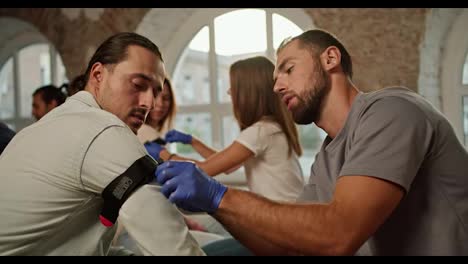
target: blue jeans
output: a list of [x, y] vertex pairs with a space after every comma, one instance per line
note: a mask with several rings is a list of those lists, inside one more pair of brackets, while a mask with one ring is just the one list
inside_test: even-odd
[[226, 239], [215, 241], [204, 246], [202, 249], [206, 254], [208, 256], [255, 256], [252, 252], [235, 239], [233, 238], [226, 238]]

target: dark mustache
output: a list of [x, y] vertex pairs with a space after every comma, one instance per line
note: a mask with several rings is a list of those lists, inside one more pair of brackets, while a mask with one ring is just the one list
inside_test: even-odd
[[149, 109], [143, 108], [136, 108], [132, 110], [131, 113], [132, 116], [141, 116], [146, 117], [146, 114], [149, 113]]

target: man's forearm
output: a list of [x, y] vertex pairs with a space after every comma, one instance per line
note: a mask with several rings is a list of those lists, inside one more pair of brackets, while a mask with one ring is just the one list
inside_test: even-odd
[[[340, 251], [340, 239], [341, 235], [346, 235], [340, 230], [335, 230], [334, 227], [339, 225], [334, 224], [336, 217], [331, 215], [331, 211], [328, 205], [316, 204], [301, 205], [295, 204], [290, 204], [286, 205], [268, 200], [252, 193], [230, 188], [226, 193], [215, 216], [233, 235], [240, 234], [237, 238], [243, 244], [262, 254], [267, 254], [267, 251], [276, 249], [282, 251], [277, 253], [273, 252], [270, 254], [304, 254], [309, 255], [346, 254], [347, 252]], [[260, 247], [255, 248], [256, 245], [249, 245], [249, 235], [257, 236], [259, 241], [267, 241], [270, 243], [257, 243], [264, 246]]]
[[230, 234], [251, 251], [256, 255], [287, 255], [288, 253], [285, 249], [273, 244], [272, 243], [261, 238], [255, 234], [238, 225], [236, 220], [231, 218], [224, 218], [222, 223], [225, 228], [229, 230]]

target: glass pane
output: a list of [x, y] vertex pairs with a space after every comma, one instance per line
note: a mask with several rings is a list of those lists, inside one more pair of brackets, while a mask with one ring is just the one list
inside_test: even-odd
[[275, 50], [276, 50], [283, 40], [288, 37], [293, 37], [302, 33], [303, 31], [302, 29], [297, 26], [297, 25], [286, 18], [280, 15], [275, 13], [272, 17], [273, 31], [273, 46]]
[[247, 9], [230, 12], [218, 17], [214, 21], [215, 39], [216, 53], [220, 55], [229, 56], [254, 52], [261, 52], [266, 51], [266, 15], [264, 10]]
[[240, 129], [236, 120], [233, 116], [227, 116], [223, 117], [223, 147], [226, 147], [230, 145], [238, 136], [240, 132]]
[[463, 116], [464, 132], [464, 136], [465, 146], [468, 147], [468, 96], [463, 96]]
[[69, 81], [66, 75], [66, 70], [63, 64], [61, 57], [57, 52], [56, 55], [56, 81], [55, 85], [58, 87], [65, 83], [68, 83]]
[[310, 176], [310, 169], [315, 159], [315, 155], [319, 152], [321, 145], [326, 136], [325, 132], [319, 128], [314, 125], [316, 124], [311, 124], [309, 125], [298, 125], [299, 134], [300, 138], [301, 145], [303, 149], [303, 154], [299, 159], [304, 176], [307, 181]]
[[230, 102], [231, 98], [227, 93], [230, 85], [229, 80], [229, 68], [232, 63], [238, 60], [255, 56], [266, 56], [267, 43], [266, 42], [266, 13], [262, 10], [248, 9], [242, 10], [234, 11], [218, 17], [214, 21], [216, 56], [218, 67], [218, 78], [217, 82], [218, 90], [218, 100], [221, 102]]
[[5, 123], [9, 128], [16, 132], [16, 128], [15, 124], [9, 123]]
[[[176, 116], [175, 125], [175, 129], [185, 133], [188, 133], [196, 137], [209, 146], [213, 146], [212, 145], [211, 118], [209, 113], [204, 113], [184, 114], [180, 113]], [[186, 157], [192, 157], [190, 158], [200, 159], [200, 156], [193, 149], [190, 145], [180, 143], [176, 143], [176, 152]]]
[[184, 51], [178, 62], [174, 76], [174, 85], [176, 98], [178, 105], [186, 105], [207, 104], [210, 100], [209, 61], [209, 33], [207, 25], [198, 32], [189, 45]]
[[6, 119], [14, 117], [14, 86], [13, 63], [13, 58], [10, 58], [3, 66], [0, 72], [0, 119]]
[[464, 65], [463, 72], [463, 79], [462, 83], [464, 84], [468, 84], [468, 54], [467, 54]]
[[21, 117], [31, 117], [32, 93], [41, 86], [51, 84], [51, 73], [49, 46], [48, 44], [34, 44], [22, 49], [18, 54], [19, 78], [19, 83], [21, 106], [20, 113]]

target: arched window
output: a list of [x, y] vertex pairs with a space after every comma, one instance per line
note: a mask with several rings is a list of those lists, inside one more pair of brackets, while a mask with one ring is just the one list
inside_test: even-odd
[[443, 112], [447, 115], [460, 139], [468, 149], [468, 36], [465, 32], [468, 21], [468, 10], [464, 10], [457, 17], [447, 37], [446, 43], [444, 47], [444, 54], [442, 68], [442, 76]]
[[468, 46], [467, 48], [467, 54], [465, 57], [465, 61], [463, 69], [462, 84], [461, 91], [463, 110], [462, 109], [463, 115], [463, 124], [464, 140], [465, 146], [467, 146], [468, 148]]
[[[304, 29], [300, 27], [284, 16], [269, 9], [240, 9], [217, 15], [205, 23], [188, 43], [179, 56], [172, 77], [174, 82], [175, 92], [179, 108], [175, 124], [176, 128], [193, 134], [209, 144], [218, 148], [226, 147], [239, 135], [239, 128], [232, 113], [232, 108], [230, 97], [227, 93], [229, 86], [229, 68], [232, 63], [238, 60], [254, 56], [263, 55], [275, 61], [275, 50], [284, 38], [302, 33]], [[313, 125], [299, 127], [304, 151], [301, 161], [305, 176], [308, 176], [311, 164], [323, 138], [323, 134]], [[198, 157], [190, 147], [178, 143], [176, 151], [186, 156]]]
[[33, 122], [31, 113], [32, 107], [32, 95], [35, 90], [41, 86], [51, 84], [59, 86], [67, 81], [63, 64], [61, 58], [50, 44], [44, 43], [36, 43], [22, 48], [10, 56], [2, 65], [0, 71], [0, 119], [7, 124], [13, 129], [17, 131]]

